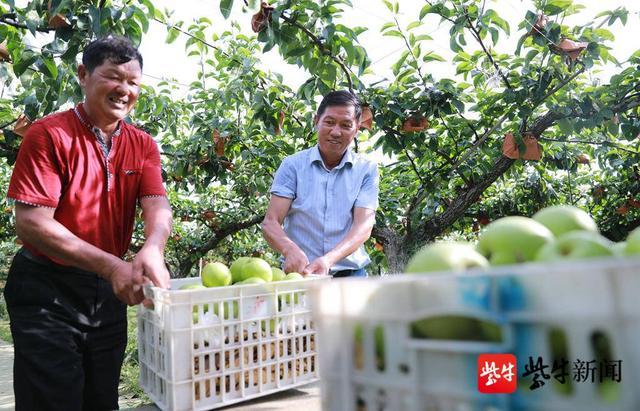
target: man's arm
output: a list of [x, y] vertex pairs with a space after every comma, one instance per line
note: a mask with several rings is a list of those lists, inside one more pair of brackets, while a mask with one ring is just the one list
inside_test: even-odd
[[305, 267], [309, 263], [306, 255], [286, 234], [282, 227], [284, 219], [289, 211], [293, 200], [285, 197], [282, 197], [272, 194], [268, 208], [264, 219], [261, 225], [264, 237], [269, 245], [285, 257], [284, 272], [297, 272], [301, 273]]
[[163, 196], [155, 197], [143, 197], [140, 201], [143, 213], [145, 236], [145, 242], [142, 248], [137, 254], [133, 262], [133, 271], [135, 276], [146, 277], [156, 286], [164, 288], [169, 288], [169, 283], [170, 275], [166, 267], [164, 257], [164, 249], [172, 228], [172, 212], [167, 198]]
[[134, 273], [131, 264], [86, 242], [75, 235], [54, 218], [55, 209], [28, 205], [19, 202], [15, 202], [16, 228], [17, 234], [20, 239], [34, 246], [43, 253], [72, 266], [95, 273], [106, 280], [111, 282], [114, 292], [119, 299], [130, 305], [134, 305], [142, 301], [142, 295], [139, 288], [142, 283], [142, 277]]
[[330, 268], [339, 261], [356, 251], [370, 236], [375, 222], [375, 210], [361, 207], [355, 207], [352, 227], [347, 234], [333, 249], [323, 256], [316, 259], [303, 269], [303, 274], [328, 274]]

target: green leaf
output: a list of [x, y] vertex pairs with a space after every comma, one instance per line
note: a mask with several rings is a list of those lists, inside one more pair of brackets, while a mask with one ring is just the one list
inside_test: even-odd
[[530, 50], [525, 57], [527, 64], [530, 63], [539, 52], [538, 50], [534, 49], [532, 50]]
[[43, 56], [41, 62], [42, 60], [43, 66], [41, 70], [41, 71], [49, 77], [54, 79], [57, 78], [58, 74], [58, 68], [55, 62], [52, 57], [47, 57]]
[[13, 67], [14, 74], [18, 77], [22, 75], [27, 69], [30, 66], [38, 59], [38, 55], [33, 52], [29, 50], [26, 50], [18, 61], [14, 62]]
[[396, 37], [403, 38], [402, 34], [400, 31], [396, 30], [389, 30], [382, 34], [385, 36], [392, 36]]
[[462, 51], [462, 49], [458, 44], [456, 40], [456, 36], [450, 36], [450, 47], [452, 51], [457, 52]]
[[419, 14], [419, 19], [422, 20], [427, 14], [431, 13], [435, 13], [434, 8], [434, 7], [428, 4], [424, 6], [423, 6]]
[[572, 134], [574, 130], [573, 125], [571, 121], [565, 118], [558, 120], [558, 126], [560, 130], [563, 134], [568, 135]]
[[396, 76], [404, 64], [404, 63], [409, 54], [409, 50], [405, 50], [401, 55], [399, 59], [392, 65], [392, 71]]
[[438, 61], [443, 62], [447, 61], [444, 58], [439, 55], [434, 53], [435, 52], [429, 52], [427, 53], [426, 53], [422, 60], [424, 61], [422, 62], [434, 61]]
[[411, 23], [406, 27], [407, 31], [409, 31], [413, 29], [422, 25], [422, 22], [420, 21], [415, 21]]
[[543, 8], [543, 11], [546, 15], [551, 16], [559, 14], [563, 12], [567, 9], [573, 4], [573, 0], [550, 0], [546, 2]]
[[381, 27], [380, 32], [382, 32], [390, 28], [395, 27], [396, 27], [396, 24], [392, 22], [387, 22], [389, 23], [386, 23]]
[[526, 36], [522, 36], [518, 41], [517, 46], [515, 51], [515, 55], [519, 55], [523, 44], [524, 42], [527, 38]]
[[233, 0], [221, 0], [220, 3], [220, 9], [221, 13], [226, 20], [230, 15], [233, 4]]
[[[176, 28], [169, 27], [168, 29], [167, 36], [165, 40], [166, 43], [169, 44], [173, 43], [176, 40], [180, 33]], [[175, 26], [178, 27], [178, 25]]]
[[499, 38], [499, 34], [498, 30], [492, 27], [489, 27], [488, 30], [490, 32], [493, 44], [494, 44], [494, 47], [497, 43]]
[[387, 0], [383, 0], [383, 2], [390, 12], [393, 12], [393, 6], [391, 2]]

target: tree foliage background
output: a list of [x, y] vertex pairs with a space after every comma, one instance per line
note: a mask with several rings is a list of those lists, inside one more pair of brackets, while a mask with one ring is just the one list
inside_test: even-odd
[[[8, 181], [24, 129], [30, 122], [82, 99], [75, 75], [80, 50], [92, 39], [110, 33], [126, 35], [138, 44], [152, 22], [166, 25], [168, 44], [180, 36], [187, 38], [185, 52], [198, 64], [199, 74], [183, 98], [169, 81], [145, 87], [130, 120], [154, 135], [163, 153], [164, 178], [175, 215], [175, 231], [168, 245], [168, 261], [175, 276], [194, 275], [200, 257], [228, 262], [243, 254], [261, 255], [275, 264], [277, 257], [262, 240], [258, 227], [266, 209], [269, 185], [283, 157], [316, 144], [311, 122], [319, 97], [331, 89], [348, 88], [359, 94], [372, 114], [372, 125], [358, 136], [359, 152], [384, 152], [386, 160], [381, 166], [381, 201], [373, 236], [367, 246], [374, 259], [371, 273], [400, 272], [410, 255], [421, 245], [441, 237], [474, 238], [484, 225], [504, 215], [530, 215], [542, 207], [557, 203], [573, 203], [591, 212], [605, 236], [620, 241], [640, 220], [638, 152], [640, 89], [640, 50], [616, 60], [609, 52], [617, 25], [638, 24], [638, 10], [615, 9], [594, 16], [576, 0], [534, 0], [532, 10], [523, 10], [520, 21], [508, 21], [500, 16], [500, 2], [469, 0], [427, 1], [408, 26], [398, 23], [403, 2], [386, 1], [388, 22], [376, 27], [350, 27], [340, 17], [352, 9], [349, 0], [280, 0], [265, 8], [256, 1], [223, 0], [210, 2], [228, 19], [231, 11], [241, 9], [254, 31], [243, 31], [237, 22], [224, 32], [216, 32], [216, 22], [204, 17], [187, 22], [174, 20], [170, 12], [155, 8], [152, 1], [62, 0], [19, 2], [0, 0], [0, 129], [0, 254], [4, 268], [17, 248], [11, 203], [6, 200]], [[358, 39], [367, 30], [378, 30], [405, 49], [391, 66], [393, 77], [371, 85], [363, 80], [372, 62]], [[430, 74], [430, 65], [446, 59], [438, 55], [426, 28], [436, 23], [448, 27], [454, 75], [439, 79]], [[260, 69], [261, 54], [275, 48], [287, 63], [306, 70], [309, 79], [296, 90], [287, 86], [279, 67]], [[503, 144], [506, 134], [511, 132], [522, 156], [528, 143], [537, 140], [543, 152], [539, 162], [504, 157]], [[614, 63], [617, 71], [605, 85], [593, 80], [591, 75], [606, 63]], [[497, 53], [494, 47], [509, 38], [518, 39], [517, 49], [508, 54]], [[572, 14], [580, 17], [581, 25], [567, 26], [563, 20]], [[132, 252], [142, 243], [142, 230], [136, 231]], [[41, 47], [28, 40], [36, 36]]]

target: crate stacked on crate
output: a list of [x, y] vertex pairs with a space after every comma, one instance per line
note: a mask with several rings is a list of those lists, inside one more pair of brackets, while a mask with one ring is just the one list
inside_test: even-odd
[[[510, 411], [530, 410], [635, 411], [640, 409], [640, 275], [640, 259], [610, 258], [590, 261], [535, 264], [494, 268], [462, 274], [440, 273], [390, 276], [376, 279], [352, 279], [314, 284], [310, 291], [318, 335], [323, 411], [455, 411], [459, 410]], [[478, 383], [478, 356], [485, 353], [514, 353], [517, 359], [517, 389], [513, 394], [495, 395], [480, 393]], [[599, 375], [594, 374], [594, 381], [576, 378], [577, 369], [572, 368], [576, 360], [603, 364], [620, 363], [618, 382], [613, 374], [600, 381]], [[562, 355], [568, 361], [570, 374], [564, 384], [552, 372], [554, 360], [558, 365]], [[543, 369], [546, 375], [525, 375], [527, 369], [535, 370], [539, 357], [548, 368]], [[417, 334], [416, 327], [429, 323], [435, 336], [428, 338]], [[446, 339], [446, 333], [464, 335], [462, 339]], [[603, 345], [609, 358], [602, 360]]]
[[213, 409], [312, 382], [318, 379], [318, 365], [315, 328], [312, 320], [306, 288], [307, 284], [324, 280], [318, 279], [200, 289], [178, 289], [187, 284], [196, 283], [197, 278], [171, 281], [171, 291], [151, 287], [144, 290], [153, 303], [153, 308], [141, 307], [138, 314], [138, 351], [140, 366], [140, 385], [160, 409], [173, 411]]

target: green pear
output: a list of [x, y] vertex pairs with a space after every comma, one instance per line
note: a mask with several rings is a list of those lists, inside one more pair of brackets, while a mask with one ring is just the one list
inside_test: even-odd
[[[288, 281], [303, 280], [304, 278], [302, 275], [296, 272], [291, 272], [287, 274], [283, 280]], [[291, 293], [287, 292], [285, 292], [280, 298], [280, 300], [286, 302], [287, 304], [291, 304]], [[294, 304], [298, 304], [299, 302], [299, 292], [295, 292], [293, 298]]]
[[539, 222], [549, 229], [556, 237], [571, 231], [585, 231], [598, 232], [597, 225], [591, 216], [583, 210], [577, 207], [570, 205], [555, 205], [544, 208], [533, 215], [532, 219]]
[[609, 256], [613, 255], [612, 247], [612, 242], [599, 234], [591, 231], [572, 231], [564, 234], [540, 248], [536, 256], [536, 261], [544, 261], [548, 262], [552, 261], [582, 259], [588, 258]]
[[214, 263], [209, 263], [204, 266], [201, 273], [202, 284], [207, 287], [216, 287], [225, 286], [231, 284], [232, 279], [232, 275], [229, 269], [225, 264], [218, 262], [212, 262]]
[[272, 281], [272, 270], [270, 265], [264, 260], [260, 258], [250, 258], [244, 262], [241, 269], [242, 273], [242, 277], [246, 280], [250, 278], [260, 278], [267, 282]]
[[630, 256], [633, 255], [640, 255], [640, 227], [637, 227], [629, 234], [626, 240], [626, 246], [624, 250], [624, 255]]
[[488, 267], [489, 263], [486, 258], [475, 250], [472, 245], [460, 242], [441, 242], [427, 245], [414, 254], [408, 263], [405, 269], [405, 273], [424, 273], [438, 271], [462, 271], [469, 268], [482, 267]]
[[[380, 325], [374, 327], [374, 343], [376, 362], [376, 367], [380, 370], [384, 370], [385, 366], [385, 353], [384, 328]], [[354, 328], [354, 340], [356, 359], [357, 362], [363, 362], [363, 330], [362, 325], [358, 323]], [[356, 368], [362, 368], [362, 364], [357, 364], [361, 366]]]
[[305, 279], [303, 275], [299, 273], [295, 272], [289, 272], [291, 273], [287, 273], [285, 277], [285, 280], [301, 280]]
[[272, 281], [280, 281], [285, 280], [286, 275], [282, 269], [276, 267], [272, 267]]
[[[202, 289], [206, 289], [208, 288], [203, 285], [198, 283], [196, 284], [186, 284], [179, 287], [179, 290], [185, 290]], [[195, 306], [194, 306], [192, 312], [196, 315], [194, 323], [197, 323], [197, 315], [198, 309], [197, 305]], [[206, 312], [210, 309], [209, 308], [208, 304], [203, 305], [203, 311]]]
[[[219, 306], [222, 305], [222, 309], [223, 313], [222, 317], [226, 320], [230, 318], [229, 302], [225, 301], [220, 303], [213, 304], [213, 311], [216, 316], [220, 317], [219, 312]], [[239, 306], [238, 301], [233, 300], [232, 303], [233, 317], [231, 318], [238, 319], [239, 317]]]
[[240, 257], [234, 261], [229, 268], [231, 272], [232, 276], [232, 283], [237, 283], [244, 280], [243, 276], [242, 275], [242, 267], [246, 261], [247, 261], [251, 258], [249, 257]]
[[510, 216], [501, 218], [492, 222], [480, 233], [477, 250], [488, 259], [492, 265], [512, 264], [532, 261], [541, 247], [554, 239], [553, 233], [546, 227], [540, 223], [530, 218], [519, 216]]
[[237, 284], [247, 285], [245, 284], [264, 284], [268, 281], [266, 281], [262, 278], [258, 277], [251, 277], [244, 280]]
[[502, 331], [499, 325], [493, 322], [476, 318], [458, 315], [443, 315], [417, 320], [411, 323], [411, 331], [414, 338], [426, 339], [447, 340], [473, 341], [498, 342], [502, 341]]
[[614, 242], [611, 246], [611, 250], [613, 255], [618, 256], [624, 256], [627, 245], [626, 241], [622, 241], [620, 242]]

